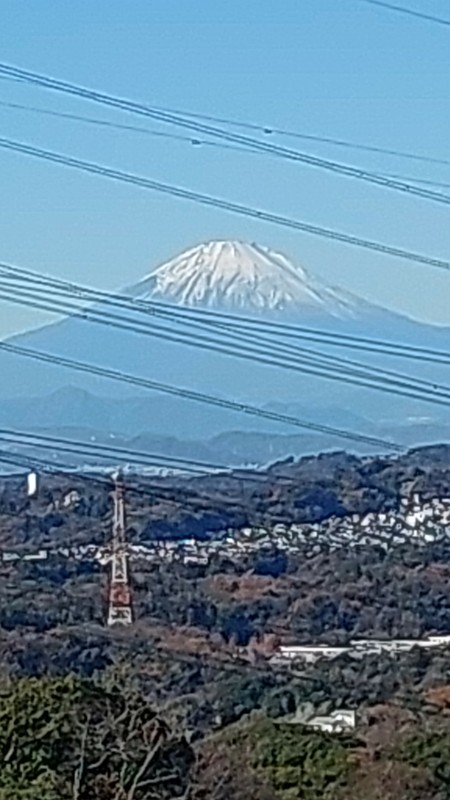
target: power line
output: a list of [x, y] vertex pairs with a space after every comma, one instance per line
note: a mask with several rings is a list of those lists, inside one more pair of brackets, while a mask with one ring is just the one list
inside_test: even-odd
[[[111, 456], [117, 456], [123, 464], [166, 469], [173, 468], [192, 475], [195, 477], [237, 481], [241, 484], [250, 482], [267, 483], [271, 476], [266, 473], [233, 468], [232, 473], [229, 467], [201, 461], [170, 456], [150, 454], [130, 448], [118, 447], [100, 443], [86, 442], [54, 436], [8, 429], [0, 429], [0, 442], [10, 445], [54, 451], [80, 457], [98, 458], [111, 461]], [[15, 464], [30, 469], [35, 469], [52, 474], [71, 475], [79, 479], [84, 478], [112, 489], [112, 485], [107, 477], [87, 473], [85, 466], [80, 473], [78, 466], [45, 461], [35, 456], [4, 450], [0, 456], [0, 462]], [[165, 492], [172, 491], [172, 487], [165, 486], [161, 483], [153, 484], [146, 481], [137, 487], [127, 483], [127, 487], [136, 493], [146, 496], [157, 494], [165, 501], [177, 506], [189, 505], [190, 498], [186, 496], [181, 502], [166, 496]], [[276, 481], [282, 485], [293, 485], [294, 479], [289, 475], [284, 475], [277, 472]], [[236, 506], [236, 499], [228, 501], [225, 497], [220, 499], [221, 504]], [[198, 504], [203, 498], [196, 491], [191, 501]], [[183, 485], [184, 490], [189, 489], [189, 485]], [[161, 476], [163, 481], [169, 476]], [[214, 470], [213, 474], [206, 470]]]
[[[0, 280], [0, 298], [10, 302], [56, 313], [67, 313], [73, 318], [103, 324], [113, 328], [151, 336], [172, 342], [184, 344], [256, 361], [270, 365], [296, 369], [294, 365], [306, 363], [330, 366], [342, 365], [349, 374], [361, 375], [366, 366], [347, 360], [329, 356], [310, 349], [280, 346], [261, 336], [250, 340], [249, 335], [229, 330], [225, 338], [192, 335], [190, 331], [179, 333], [170, 328], [153, 323], [136, 323], [126, 317], [94, 309], [87, 309], [70, 303], [54, 300], [47, 290], [29, 291], [12, 287], [14, 291], [5, 291]], [[377, 370], [376, 378], [383, 374], [398, 378], [398, 373], [390, 373], [386, 370]], [[259, 347], [248, 347], [254, 343], [259, 344], [269, 344], [270, 348], [269, 352]], [[187, 327], [200, 327], [202, 331], [204, 323], [194, 321]], [[219, 333], [224, 336], [222, 331], [223, 325], [219, 325]], [[433, 383], [427, 383], [428, 388], [433, 388]], [[274, 360], [280, 354], [282, 359]], [[166, 314], [163, 319], [171, 319]], [[234, 340], [238, 342], [237, 350]], [[179, 324], [178, 319], [173, 320]]]
[[[108, 120], [25, 104], [0, 100], [0, 107], [11, 109], [78, 122], [114, 130], [118, 130], [185, 143], [195, 147], [210, 147], [223, 150], [229, 150], [246, 154], [263, 155], [252, 147], [235, 145], [217, 141], [154, 130], [141, 126], [115, 122]], [[259, 131], [267, 135], [272, 133], [283, 136], [297, 138], [318, 143], [325, 143], [350, 149], [399, 157], [405, 159], [439, 165], [450, 166], [450, 160], [440, 159], [412, 153], [345, 141], [329, 137], [324, 137], [288, 131], [275, 127], [271, 129], [252, 123], [241, 122], [211, 115], [161, 109], [170, 113], [183, 114], [188, 117], [203, 119], [214, 121], [234, 127], [241, 127]], [[414, 182], [441, 188], [450, 188], [450, 184], [431, 180], [424, 180], [410, 176], [406, 177], [398, 174], [385, 174], [386, 178], [414, 184]]]
[[[88, 443], [51, 436], [3, 429], [0, 432], [0, 442], [8, 445], [15, 444], [21, 446], [74, 455], [78, 458], [85, 456], [111, 460], [109, 451], [125, 460], [127, 464], [167, 468], [165, 460], [186, 465], [182, 472], [191, 473], [191, 480], [205, 479], [227, 481], [235, 481], [242, 485], [253, 482], [266, 484], [275, 478], [277, 485], [286, 486], [293, 486], [296, 480], [291, 475], [278, 472], [274, 475], [252, 471], [224, 468], [226, 472], [206, 473], [204, 469], [200, 471], [190, 465], [199, 464], [203, 467], [207, 466], [202, 462], [163, 456], [155, 456], [126, 448], [119, 448], [97, 443]], [[60, 462], [49, 462], [33, 455], [0, 450], [0, 462], [20, 466], [28, 470], [36, 470], [48, 474], [88, 481], [110, 489], [114, 488], [109, 477], [87, 472], [87, 468]], [[166, 494], [180, 489], [179, 485], [167, 486], [160, 482], [156, 484], [141, 480], [138, 485], [131, 483], [128, 477], [126, 491], [146, 497], [157, 497], [165, 503], [180, 508], [189, 508], [192, 504], [197, 511], [200, 503], [206, 499], [210, 502], [213, 495], [213, 485], [208, 485], [207, 495], [199, 494], [196, 487], [192, 492], [192, 484], [183, 483], [184, 498], [177, 500]], [[223, 506], [229, 506], [235, 509], [239, 508], [239, 500], [236, 496], [232, 499], [221, 496], [216, 500]], [[169, 476], [162, 476], [160, 480], [166, 481]], [[170, 476], [173, 480], [178, 476]]]
[[314, 342], [342, 348], [361, 350], [366, 352], [445, 365], [450, 365], [450, 353], [438, 350], [385, 340], [333, 332], [286, 323], [274, 320], [257, 319], [243, 315], [238, 316], [221, 311], [199, 308], [184, 308], [153, 300], [146, 300], [115, 292], [106, 292], [73, 282], [51, 277], [35, 271], [0, 262], [0, 274], [3, 278], [11, 276], [16, 280], [49, 288], [53, 291], [60, 289], [65, 294], [69, 294], [93, 303], [121, 308], [149, 316], [172, 320], [177, 322], [201, 325], [207, 329], [211, 327], [233, 331], [269, 333], [271, 338]]
[[[112, 491], [114, 487], [110, 478], [88, 472], [84, 469], [80, 470], [76, 465], [61, 461], [50, 464], [45, 460], [35, 456], [29, 456], [0, 450], [0, 463], [18, 467], [28, 471], [33, 470], [46, 474], [65, 478], [70, 477], [74, 480], [84, 481]], [[191, 496], [185, 493], [183, 499], [176, 500], [166, 494], [173, 492], [173, 488], [165, 487], [161, 484], [150, 484], [147, 480], [137, 485], [127, 480], [127, 494], [132, 494], [151, 499], [157, 498], [167, 504], [174, 506], [178, 509], [190, 510], [192, 505], [197, 509], [200, 502], [205, 499], [203, 495], [195, 493]], [[236, 498], [230, 501], [225, 498], [220, 498], [220, 504], [239, 509], [239, 503]], [[185, 491], [188, 487], [182, 486]]]
[[405, 178], [402, 176], [395, 175], [391, 175], [391, 177], [400, 177], [408, 181], [415, 182], [418, 184], [428, 185], [437, 187], [446, 188], [450, 188], [450, 182], [427, 179], [422, 178], [414, 176], [414, 177], [409, 176]]
[[143, 177], [117, 170], [91, 162], [84, 161], [23, 143], [0, 137], [0, 148], [62, 165], [150, 190], [230, 212], [262, 221], [269, 222], [306, 233], [414, 262], [447, 270], [450, 270], [450, 262], [415, 253], [404, 249], [391, 246], [307, 223], [281, 215], [268, 212], [248, 206]]
[[450, 20], [436, 15], [432, 15], [427, 13], [407, 7], [387, 2], [383, 0], [360, 0], [364, 3], [380, 7], [392, 11], [397, 12], [442, 25], [446, 26], [450, 26]]
[[[48, 474], [57, 475], [71, 475], [70, 470], [77, 470], [74, 465], [69, 466], [65, 469], [66, 465], [60, 464], [49, 465], [48, 462], [43, 461], [38, 458], [25, 456], [21, 454], [11, 454], [8, 452], [0, 451], [0, 463], [21, 467], [27, 470], [34, 470], [37, 468]], [[103, 485], [107, 482], [99, 477], [98, 482]], [[80, 478], [81, 474], [71, 473]], [[113, 488], [111, 482], [110, 487]]]
[[[19, 454], [1, 450], [0, 462], [8, 463], [49, 474], [86, 480], [103, 487], [112, 488], [110, 478], [97, 474], [88, 473], [83, 466], [82, 470], [73, 463], [49, 462], [33, 455]], [[177, 508], [184, 507], [188, 508], [193, 505], [197, 510], [199, 505], [205, 498], [200, 493], [185, 494], [182, 500], [175, 500], [169, 495], [173, 493], [174, 487], [165, 486], [161, 483], [153, 484], [146, 480], [138, 485], [127, 482], [127, 490], [144, 497], [157, 497], [165, 503], [173, 505]], [[69, 455], [73, 455], [79, 458], [93, 454], [80, 447], [75, 448], [57, 444], [47, 444], [43, 441], [32, 445], [46, 451], [55, 451]], [[236, 508], [240, 507], [237, 498], [231, 499], [221, 496], [220, 502], [223, 506]], [[202, 478], [209, 477], [205, 472], [199, 472], [194, 469], [184, 468], [183, 472], [190, 473], [190, 477]], [[234, 480], [242, 484], [253, 479], [227, 473], [227, 479]], [[10, 440], [6, 437], [0, 436], [0, 442], [10, 445]], [[153, 462], [152, 467], [164, 467], [158, 462]], [[184, 490], [189, 490], [189, 486], [183, 486]], [[143, 461], [139, 460], [136, 465], [141, 465]], [[104, 459], [108, 456], [104, 455], [99, 457]], [[260, 485], [265, 476], [261, 476]], [[280, 483], [287, 483], [282, 479]], [[290, 483], [294, 483], [291, 478]]]
[[113, 457], [130, 465], [161, 469], [173, 469], [203, 476], [211, 470], [229, 471], [227, 467], [199, 462], [195, 460], [191, 460], [157, 454], [146, 453], [130, 448], [117, 447], [100, 443], [78, 441], [59, 437], [34, 433], [27, 433], [10, 429], [0, 429], [0, 441], [29, 448], [39, 448], [81, 456], [93, 457], [110, 461]]
[[107, 120], [45, 108], [24, 104], [4, 101], [0, 101], [0, 107], [25, 111], [45, 116], [48, 116], [80, 122], [100, 127], [142, 134], [147, 136], [186, 143], [195, 147], [202, 146], [248, 153], [254, 152], [250, 147], [240, 147], [236, 145], [213, 141], [194, 137], [154, 130], [140, 126], [114, 122]]
[[[383, 391], [389, 391], [397, 386], [406, 391], [408, 397], [432, 402], [438, 395], [448, 399], [450, 387], [440, 385], [434, 381], [421, 380], [377, 367], [373, 369], [364, 364], [330, 356], [314, 350], [277, 344], [272, 331], [271, 338], [256, 336], [249, 326], [242, 333], [238, 324], [236, 332], [233, 326], [212, 321], [213, 333], [217, 328], [224, 339], [192, 335], [190, 327], [211, 330], [211, 319], [206, 322], [181, 318], [183, 324], [187, 325], [188, 331], [177, 332], [160, 325], [136, 323], [128, 317], [107, 313], [96, 308], [86, 309], [54, 298], [55, 290], [51, 281], [27, 276], [27, 283], [25, 291], [22, 283], [6, 282], [6, 289], [0, 295], [3, 299], [26, 306], [62, 313], [68, 313], [82, 320], [98, 322], [113, 327], [210, 350], [214, 350], [233, 356], [334, 380], [338, 380]], [[167, 309], [163, 312], [153, 309], [144, 303], [145, 311], [149, 311], [151, 316], [155, 315], [179, 324], [178, 315]], [[114, 306], [118, 303], [99, 293], [83, 290], [80, 295], [85, 299], [97, 300], [98, 293], [101, 298], [101, 305]], [[80, 287], [56, 281], [70, 288], [56, 289], [56, 295], [71, 296], [80, 292]], [[128, 300], [124, 306], [135, 311], [133, 301]], [[38, 288], [30, 289], [30, 281], [37, 282]], [[436, 360], [427, 356], [425, 360]], [[445, 363], [439, 358], [437, 363]], [[23, 279], [21, 271], [18, 276]], [[238, 346], [233, 342], [237, 339]]]
[[[88, 442], [33, 432], [26, 432], [1, 428], [0, 433], [0, 441], [31, 448], [37, 447], [80, 456], [98, 457], [102, 459], [111, 461], [112, 457], [117, 458], [123, 464], [163, 469], [172, 469], [203, 477], [216, 477], [245, 482], [255, 482], [260, 483], [267, 480], [267, 475], [253, 471], [234, 468], [230, 472], [230, 467], [220, 464], [160, 454], [148, 453], [128, 447], [122, 447], [96, 442]], [[285, 477], [278, 473], [276, 477]], [[288, 481], [292, 485], [292, 477]]]
[[41, 351], [12, 344], [8, 342], [0, 342], [0, 350], [44, 363], [56, 365], [77, 371], [166, 394], [260, 418], [323, 434], [330, 435], [369, 445], [373, 447], [392, 449], [402, 452], [404, 448], [390, 441], [368, 435], [355, 433], [341, 429], [304, 420], [294, 416], [277, 413], [246, 404], [192, 390], [185, 389], [122, 372], [59, 356], [52, 355]]
[[[87, 468], [71, 463], [44, 460], [34, 455], [0, 450], [0, 463], [7, 463], [22, 467], [28, 470], [35, 470], [48, 474], [88, 481], [112, 490], [113, 485], [108, 475], [103, 476], [97, 472], [88, 472]], [[152, 483], [140, 476], [140, 481], [138, 485], [127, 479], [127, 491], [145, 497], [157, 497], [167, 503], [178, 507], [188, 507], [193, 503], [198, 510], [199, 503], [205, 500], [205, 495], [200, 494], [184, 477], [183, 487], [184, 495], [183, 500], [175, 500], [171, 495], [180, 485], [164, 485], [163, 481], [178, 480], [181, 476], [171, 476], [160, 476], [159, 483]], [[85, 443], [34, 434], [28, 434], [15, 431], [1, 431], [0, 442], [9, 445], [20, 439], [23, 446], [37, 447], [47, 451], [56, 451], [79, 457], [92, 455], [96, 448]], [[241, 485], [249, 482], [266, 483], [271, 479], [267, 474], [235, 469], [231, 473], [227, 467], [225, 472], [215, 473], [199, 472], [194, 468], [187, 467], [184, 471], [191, 474], [190, 481], [204, 478], [236, 481]], [[139, 458], [134, 460], [135, 464], [167, 468], [163, 456], [158, 456], [156, 462], [150, 455], [146, 461], [145, 454], [139, 454]], [[290, 476], [277, 473], [276, 480], [282, 485], [293, 485], [294, 479]], [[226, 506], [239, 507], [238, 498], [229, 499], [220, 496], [220, 503]], [[208, 486], [208, 500], [212, 495], [212, 487]], [[102, 452], [106, 449], [99, 445], [98, 449]], [[104, 453], [103, 458], [109, 457]], [[186, 466], [190, 463], [186, 460]]]
[[[169, 113], [220, 123], [233, 127], [257, 131], [266, 136], [275, 135], [335, 146], [346, 149], [391, 156], [403, 159], [426, 163], [443, 166], [450, 166], [450, 160], [407, 151], [345, 140], [339, 138], [306, 133], [282, 128], [275, 126], [243, 121], [215, 115], [162, 107], [157, 109]], [[408, 182], [413, 182], [415, 178], [405, 178], [399, 175], [389, 175], [389, 177]]]
[[0, 63], [0, 74], [16, 78], [28, 83], [88, 100], [139, 115], [155, 119], [161, 122], [190, 130], [229, 142], [250, 147], [254, 150], [269, 154], [348, 177], [354, 178], [383, 187], [444, 204], [450, 204], [450, 196], [410, 184], [359, 168], [310, 155], [306, 153], [277, 145], [232, 132], [228, 130], [199, 122], [184, 116], [159, 110], [157, 108], [134, 102], [76, 85], [65, 81], [61, 81], [30, 71]]
[[[372, 369], [360, 363], [328, 356], [311, 350], [275, 347], [267, 338], [262, 338], [262, 345], [269, 345], [269, 352], [260, 346], [261, 338], [252, 339], [251, 343], [256, 342], [257, 347], [248, 347], [249, 336], [228, 332], [225, 341], [212, 337], [201, 337], [188, 334], [179, 335], [161, 325], [135, 324], [126, 317], [95, 310], [85, 309], [75, 315], [79, 320], [91, 321], [116, 328], [218, 352], [305, 374], [407, 397], [431, 403], [446, 404], [450, 398], [450, 387], [379, 368]], [[79, 311], [79, 306], [58, 300], [53, 301], [49, 289], [40, 289], [36, 292], [13, 287], [13, 292], [0, 292], [0, 297], [14, 303], [44, 310], [70, 313]], [[238, 336], [238, 347], [233, 346], [233, 338]], [[45, 292], [45, 303], [38, 291]]]
[[[77, 318], [160, 338], [179, 343], [188, 344], [205, 349], [212, 350], [266, 364], [320, 377], [398, 394], [431, 402], [437, 397], [449, 398], [450, 387], [440, 385], [434, 382], [420, 380], [379, 368], [371, 371], [366, 365], [344, 359], [336, 359], [311, 350], [275, 347], [267, 338], [263, 338], [262, 343], [270, 348], [269, 352], [259, 346], [261, 339], [256, 338], [256, 347], [248, 347], [248, 337], [228, 331], [225, 342], [217, 338], [193, 336], [189, 334], [177, 335], [172, 330], [155, 324], [151, 327], [146, 324], [137, 326], [126, 317], [116, 315], [101, 311], [85, 309], [79, 314], [74, 314]], [[13, 292], [0, 292], [0, 297], [19, 304], [52, 311], [71, 313], [79, 310], [79, 306], [69, 303], [62, 303], [58, 298], [55, 302], [49, 297], [51, 290], [45, 289], [46, 302], [43, 302], [39, 290], [34, 292], [13, 287]], [[238, 349], [229, 346], [229, 339], [238, 336]]]
[[[249, 354], [252, 360], [255, 353], [266, 357], [280, 354], [284, 357], [297, 358], [295, 363], [305, 363], [305, 359], [297, 357], [306, 354], [310, 363], [319, 363], [329, 366], [341, 365], [351, 374], [362, 374], [360, 370], [368, 370], [367, 365], [336, 357], [327, 355], [309, 348], [300, 348], [296, 346], [279, 345], [268, 338], [260, 335], [250, 338], [248, 333], [235, 332], [232, 327], [217, 322], [214, 326], [225, 340], [191, 334], [189, 328], [211, 329], [210, 325], [194, 320], [187, 323], [182, 319], [182, 324], [187, 324], [188, 332], [181, 331], [181, 337], [173, 329], [152, 323], [136, 323], [127, 316], [108, 313], [98, 309], [81, 307], [68, 302], [62, 303], [60, 299], [54, 299], [55, 290], [48, 287], [31, 290], [10, 282], [2, 285], [0, 272], [0, 289], [4, 289], [0, 295], [3, 299], [43, 310], [66, 313], [81, 320], [99, 322], [121, 329], [200, 347], [234, 344], [234, 340], [238, 340], [239, 350], [221, 350], [229, 354], [244, 357]], [[377, 367], [375, 376], [386, 375], [396, 379], [404, 376]], [[176, 316], [167, 312], [161, 317], [166, 320], [174, 320], [178, 325], [180, 321]], [[269, 351], [258, 348], [248, 349], [248, 343], [269, 346]], [[416, 381], [430, 388], [441, 388], [431, 381]], [[286, 362], [271, 360], [271, 364], [283, 366]], [[69, 292], [58, 289], [56, 293], [71, 296]]]
[[[156, 111], [223, 124], [232, 127], [256, 131], [266, 136], [275, 135], [323, 144], [328, 144], [346, 149], [386, 155], [403, 159], [443, 166], [450, 166], [450, 160], [431, 156], [419, 153], [374, 145], [337, 138], [282, 128], [271, 124], [264, 124], [240, 120], [212, 114], [202, 113], [184, 109], [175, 109], [168, 107], [156, 107]], [[216, 145], [222, 147], [226, 145], [204, 140], [199, 140], [181, 136], [151, 131], [146, 128], [90, 118], [83, 116], [50, 110], [25, 104], [11, 103], [2, 100], [1, 106], [19, 109], [102, 125], [115, 128], [171, 138], [196, 144]], [[20, 84], [24, 80], [6, 75], [0, 75], [0, 80], [5, 80]], [[408, 182], [413, 182], [414, 178], [407, 178], [397, 175], [386, 176]], [[253, 152], [250, 147], [241, 148], [230, 144], [230, 148], [244, 152]]]

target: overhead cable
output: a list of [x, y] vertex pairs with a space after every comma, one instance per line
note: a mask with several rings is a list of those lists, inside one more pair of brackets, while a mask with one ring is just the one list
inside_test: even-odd
[[[27, 471], [36, 471], [40, 473], [63, 478], [69, 477], [74, 480], [87, 482], [108, 490], [112, 491], [114, 487], [112, 477], [107, 475], [103, 476], [97, 472], [93, 473], [72, 463], [62, 462], [61, 461], [49, 463], [48, 459], [0, 450], [0, 463], [22, 468]], [[197, 511], [200, 503], [206, 498], [198, 493], [189, 493], [189, 488], [183, 485], [184, 495], [178, 501], [172, 497], [174, 487], [166, 487], [160, 483], [152, 484], [141, 478], [140, 484], [136, 484], [127, 479], [127, 495], [132, 494], [151, 499], [157, 499], [165, 504], [172, 505], [179, 509], [191, 510], [192, 505]], [[229, 505], [239, 509], [239, 501], [235, 498], [229, 502], [226, 498], [220, 498], [220, 503], [225, 506]]]
[[214, 126], [198, 122], [191, 118], [159, 110], [155, 107], [136, 102], [49, 77], [29, 70], [25, 70], [0, 62], [0, 75], [16, 78], [27, 83], [73, 96], [142, 116], [154, 119], [160, 122], [190, 130], [225, 141], [244, 146], [285, 159], [328, 171], [343, 176], [357, 179], [386, 188], [439, 203], [450, 204], [450, 196], [413, 185], [353, 166], [321, 158], [296, 150], [257, 139]]
[[405, 343], [348, 334], [337, 331], [329, 331], [285, 322], [275, 319], [270, 320], [216, 310], [197, 307], [184, 307], [158, 301], [139, 298], [123, 293], [104, 291], [14, 265], [0, 262], [0, 274], [3, 278], [10, 276], [27, 284], [47, 287], [52, 290], [60, 289], [88, 302], [130, 310], [137, 314], [180, 322], [199, 323], [204, 327], [223, 328], [236, 331], [269, 333], [271, 340], [305, 341], [396, 357], [446, 365], [450, 365], [450, 353], [440, 350]]
[[404, 447], [379, 437], [356, 433], [338, 428], [308, 421], [294, 416], [274, 412], [247, 404], [147, 379], [142, 377], [60, 356], [52, 355], [42, 351], [13, 344], [9, 342], [0, 342], [0, 350], [22, 357], [53, 365], [62, 367], [127, 384], [216, 407], [306, 430], [313, 432], [337, 437], [380, 448], [402, 452]]
[[136, 186], [200, 204], [281, 226], [342, 243], [396, 257], [412, 262], [447, 270], [450, 270], [450, 261], [431, 257], [389, 245], [307, 223], [295, 219], [212, 196], [100, 165], [4, 138], [0, 138], [0, 148], [29, 156]]
[[127, 446], [117, 446], [99, 442], [89, 442], [34, 432], [27, 432], [6, 428], [0, 428], [0, 441], [22, 447], [41, 447], [59, 452], [72, 453], [78, 456], [85, 456], [96, 457], [107, 460], [117, 459], [122, 465], [126, 463], [127, 465], [179, 471], [202, 476], [225, 478], [242, 482], [260, 482], [267, 480], [267, 475], [253, 470], [234, 468], [232, 472], [229, 466], [190, 458], [183, 458], [176, 456], [150, 453]]
[[384, 0], [360, 0], [367, 4], [383, 8], [392, 11], [411, 16], [441, 25], [450, 26], [450, 19], [445, 18], [409, 7], [388, 2]]
[[[250, 146], [244, 146], [218, 141], [151, 129], [145, 127], [103, 119], [20, 103], [4, 101], [0, 101], [0, 107], [73, 121], [114, 130], [135, 133], [146, 136], [185, 143], [194, 147], [209, 147], [234, 151], [246, 154], [266, 155]], [[386, 155], [436, 165], [450, 166], [450, 160], [432, 157], [414, 153], [355, 143], [333, 138], [287, 131], [276, 127], [272, 128], [209, 115], [190, 112], [174, 111], [170, 109], [160, 109], [172, 113], [183, 114], [188, 117], [204, 119], [226, 124], [232, 127], [241, 127], [260, 131], [266, 135], [273, 134], [302, 139], [316, 143], [324, 143], [361, 151]], [[400, 181], [412, 184], [417, 183], [443, 188], [450, 188], [450, 184], [432, 180], [423, 180], [413, 176], [406, 177], [398, 174], [385, 174], [386, 178]]]
[[206, 139], [163, 131], [153, 130], [146, 127], [117, 122], [71, 113], [19, 103], [3, 101], [0, 100], [0, 107], [26, 111], [40, 115], [47, 116], [80, 122], [96, 126], [140, 134], [165, 140], [171, 140], [188, 144], [195, 147], [203, 146], [236, 151], [246, 153], [250, 153], [254, 151], [250, 148], [221, 142], [211, 141]]
[[[0, 280], [0, 298], [16, 304], [48, 311], [73, 314], [77, 319], [98, 323], [119, 329], [205, 349], [304, 374], [407, 397], [431, 403], [447, 404], [450, 399], [450, 387], [377, 367], [373, 368], [345, 359], [328, 356], [322, 353], [304, 348], [290, 348], [276, 346], [266, 338], [249, 339], [248, 333], [243, 336], [229, 331], [224, 339], [177, 332], [157, 324], [137, 324], [128, 318], [97, 309], [82, 308], [68, 301], [53, 300], [47, 288], [43, 297], [39, 292], [13, 287], [9, 292], [3, 288]], [[238, 336], [238, 347], [233, 341]]]

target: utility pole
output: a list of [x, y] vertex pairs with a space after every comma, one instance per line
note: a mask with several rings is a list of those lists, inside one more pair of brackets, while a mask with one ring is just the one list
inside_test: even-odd
[[129, 625], [133, 622], [131, 590], [129, 584], [128, 551], [126, 528], [125, 488], [122, 474], [118, 472], [114, 477], [114, 507], [111, 570], [109, 590], [107, 625], [111, 626], [117, 624]]

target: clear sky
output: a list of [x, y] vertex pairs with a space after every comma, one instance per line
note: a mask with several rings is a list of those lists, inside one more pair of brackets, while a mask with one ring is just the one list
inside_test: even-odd
[[[150, 104], [208, 113], [450, 159], [450, 29], [353, 0], [112, 0], [0, 0], [0, 60]], [[450, 325], [450, 274], [315, 238], [72, 171], [0, 150], [0, 260], [109, 289], [137, 281], [158, 263], [187, 247], [210, 238], [246, 238], [277, 248], [322, 277], [377, 302], [425, 320]], [[439, 205], [276, 159], [202, 148], [89, 126], [0, 107], [1, 135], [340, 230], [444, 258], [450, 258], [449, 210]], [[450, 169], [287, 139], [279, 142], [370, 169], [450, 182]], [[0, 81], [0, 99], [129, 122], [134, 118], [14, 83]], [[1, 304], [0, 335], [39, 323], [42, 316]], [[413, 8], [450, 17], [449, 0], [403, 0]]]

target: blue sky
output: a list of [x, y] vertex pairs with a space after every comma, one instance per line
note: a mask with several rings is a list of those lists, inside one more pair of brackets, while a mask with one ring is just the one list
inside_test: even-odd
[[[356, 0], [221, 0], [34, 0], [0, 0], [0, 60], [155, 105], [222, 115], [317, 134], [450, 158], [449, 29], [380, 9]], [[331, 283], [341, 285], [373, 301], [429, 321], [450, 325], [448, 274], [201, 207], [0, 151], [0, 259], [104, 288], [114, 288], [138, 280], [156, 264], [189, 246], [209, 238], [241, 238], [278, 248]], [[113, 130], [104, 130], [0, 107], [0, 129], [5, 136], [314, 223], [444, 258], [450, 256], [450, 230], [448, 208], [298, 165], [258, 156], [204, 149]], [[450, 169], [287, 139], [280, 142], [312, 153], [372, 169], [450, 182]], [[0, 80], [0, 99], [129, 122], [129, 116]], [[39, 323], [42, 316], [1, 304], [0, 335]], [[404, 0], [412, 7], [446, 16], [449, 0]]]

